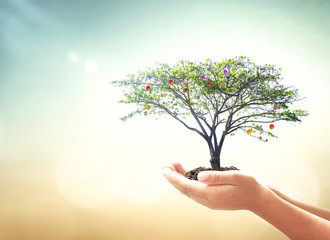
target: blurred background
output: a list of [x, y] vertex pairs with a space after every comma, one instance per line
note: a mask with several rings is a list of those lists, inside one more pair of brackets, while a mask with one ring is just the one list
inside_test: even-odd
[[209, 167], [208, 147], [199, 135], [185, 128], [178, 122], [166, 116], [159, 118], [138, 116], [123, 123], [118, 119], [134, 109], [134, 105], [118, 104], [122, 91], [108, 83], [112, 80], [124, 79], [126, 75], [155, 66], [157, 61], [174, 65], [179, 59], [204, 61], [207, 57], [215, 61], [244, 54], [257, 64], [273, 64], [282, 68], [283, 84], [296, 87], [307, 98], [291, 106], [308, 110], [310, 114], [299, 124], [275, 123], [274, 133], [280, 137], [264, 143], [242, 133], [226, 139], [221, 158], [222, 166], [234, 166], [247, 170], [298, 200], [330, 209], [330, 183], [329, 179], [330, 161], [330, 93], [330, 45], [330, 2], [325, 0], [280, 1], [215, 1], [175, 0], [161, 1], [51, 0], [0, 0], [0, 240], [46, 239], [50, 240], [123, 239], [165, 240], [170, 239], [288, 239], [279, 231], [248, 211], [214, 211], [196, 203], [173, 188], [161, 174], [161, 167], [177, 160], [188, 170], [201, 166]]

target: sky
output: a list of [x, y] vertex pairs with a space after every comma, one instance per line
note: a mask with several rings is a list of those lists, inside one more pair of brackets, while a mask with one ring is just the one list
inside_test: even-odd
[[[121, 98], [121, 89], [110, 85], [109, 81], [123, 79], [129, 74], [155, 66], [157, 61], [175, 65], [180, 59], [204, 61], [207, 57], [215, 61], [244, 54], [257, 64], [274, 64], [282, 69], [283, 84], [296, 87], [304, 98], [293, 106], [309, 111], [309, 116], [304, 118], [300, 124], [276, 123], [274, 133], [279, 137], [263, 143], [242, 133], [226, 139], [221, 157], [222, 165], [246, 169], [291, 196], [304, 202], [330, 208], [329, 178], [330, 136], [330, 73], [330, 44], [330, 2], [325, 0], [277, 1], [221, 1], [150, 1], [32, 0], [0, 0], [0, 214], [0, 235], [7, 239], [133, 239], [168, 239], [168, 231], [173, 239], [181, 239], [189, 229], [191, 239], [209, 238], [244, 239], [286, 239], [283, 234], [251, 213], [242, 211], [231, 212], [210, 210], [183, 196], [166, 181], [160, 172], [161, 166], [177, 160], [187, 169], [209, 165], [208, 147], [197, 134], [190, 131], [168, 116], [162, 116], [157, 121], [152, 117], [138, 116], [123, 123], [118, 119], [133, 110], [135, 106], [117, 103]], [[238, 223], [242, 231], [233, 231]]]

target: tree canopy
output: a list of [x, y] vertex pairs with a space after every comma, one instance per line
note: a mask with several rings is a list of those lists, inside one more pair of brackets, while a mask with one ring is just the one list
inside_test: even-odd
[[[298, 90], [291, 86], [285, 86], [281, 84], [281, 69], [269, 64], [257, 65], [244, 55], [215, 62], [208, 58], [203, 62], [181, 60], [171, 68], [168, 64], [157, 62], [157, 68], [148, 68], [144, 71], [139, 71], [135, 74], [128, 74], [126, 79], [122, 80], [111, 81], [115, 86], [124, 87], [124, 98], [118, 102], [123, 103], [134, 103], [138, 106], [136, 110], [121, 118], [121, 120], [125, 121], [137, 114], [152, 115], [160, 115], [165, 114], [169, 115], [181, 123], [187, 128], [196, 132], [206, 140], [209, 146], [211, 156], [219, 157], [225, 136], [240, 131], [250, 131], [250, 136], [266, 142], [267, 136], [276, 137], [272, 132], [264, 128], [263, 124], [281, 121], [301, 122], [300, 117], [309, 115], [307, 111], [299, 109], [290, 109], [289, 104], [302, 99], [298, 94]], [[189, 126], [184, 120], [189, 116], [193, 116], [199, 127]], [[222, 125], [222, 134], [221, 139], [217, 139], [216, 129]]]

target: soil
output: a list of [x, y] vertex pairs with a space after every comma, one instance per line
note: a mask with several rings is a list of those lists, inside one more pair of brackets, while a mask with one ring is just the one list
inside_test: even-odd
[[220, 167], [220, 169], [215, 169], [203, 167], [198, 167], [193, 169], [189, 171], [185, 174], [185, 177], [191, 180], [197, 180], [198, 182], [198, 178], [197, 177], [199, 172], [210, 170], [217, 171], [222, 171], [235, 170], [239, 170], [239, 169], [233, 166], [229, 167]]

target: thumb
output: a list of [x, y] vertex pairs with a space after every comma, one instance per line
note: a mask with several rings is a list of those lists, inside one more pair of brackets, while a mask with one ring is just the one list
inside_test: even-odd
[[212, 171], [203, 171], [198, 174], [198, 180], [201, 182], [209, 184], [226, 184], [235, 185], [237, 184], [239, 179], [239, 173], [238, 175], [237, 171], [219, 171], [213, 170], [215, 171], [210, 170]]

